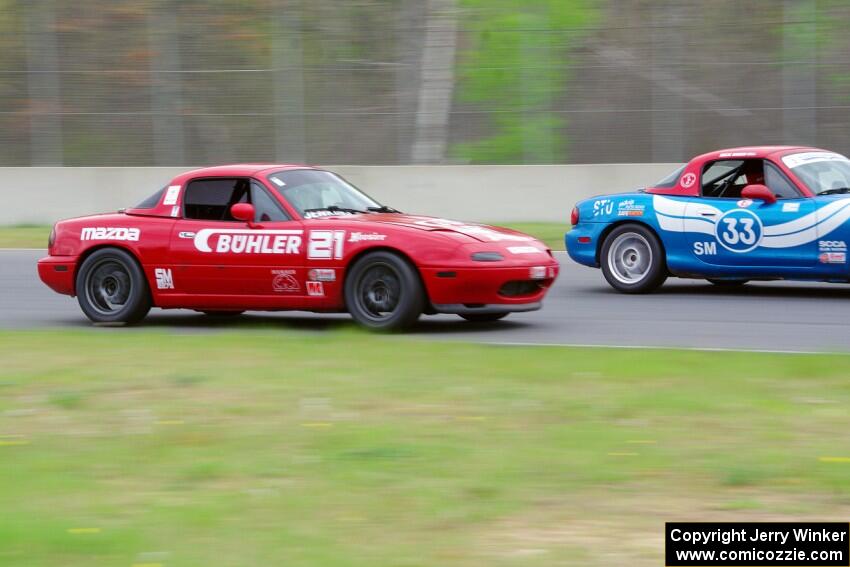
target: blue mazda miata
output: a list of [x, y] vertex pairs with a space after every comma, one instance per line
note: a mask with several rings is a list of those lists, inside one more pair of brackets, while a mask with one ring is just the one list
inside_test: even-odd
[[850, 159], [837, 153], [809, 147], [774, 146], [727, 149], [700, 155], [653, 186], [628, 193], [601, 196], [579, 202], [570, 215], [573, 228], [564, 236], [569, 257], [581, 264], [600, 268], [611, 287], [626, 293], [646, 293], [660, 286], [668, 277], [703, 278], [717, 285], [734, 286], [753, 280], [787, 279], [850, 282], [846, 244], [850, 237]]

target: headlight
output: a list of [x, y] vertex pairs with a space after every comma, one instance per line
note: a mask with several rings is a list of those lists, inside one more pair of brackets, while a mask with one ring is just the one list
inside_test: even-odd
[[56, 232], [55, 224], [51, 230], [48, 240], [48, 250], [52, 249], [55, 242]]
[[501, 253], [495, 252], [476, 252], [471, 255], [471, 259], [474, 261], [483, 262], [496, 262], [504, 260], [504, 258]]

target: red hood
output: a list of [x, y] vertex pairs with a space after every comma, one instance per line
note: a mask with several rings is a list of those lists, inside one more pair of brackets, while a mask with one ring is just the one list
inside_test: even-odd
[[513, 230], [481, 224], [456, 221], [439, 218], [398, 213], [379, 213], [375, 214], [347, 216], [345, 220], [354, 220], [371, 223], [389, 224], [427, 231], [438, 231], [458, 233], [482, 242], [510, 241], [517, 242], [535, 242], [535, 238]]

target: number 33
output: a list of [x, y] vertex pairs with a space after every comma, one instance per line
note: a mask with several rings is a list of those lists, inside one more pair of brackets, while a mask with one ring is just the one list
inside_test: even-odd
[[[732, 218], [727, 218], [722, 220], [726, 225], [726, 230], [720, 235], [727, 244], [734, 245], [740, 243], [747, 245], [751, 245], [755, 243], [756, 239], [756, 235], [753, 230], [754, 220], [749, 218], [742, 218], [738, 219]], [[739, 230], [738, 225], [739, 220], [742, 226]]]

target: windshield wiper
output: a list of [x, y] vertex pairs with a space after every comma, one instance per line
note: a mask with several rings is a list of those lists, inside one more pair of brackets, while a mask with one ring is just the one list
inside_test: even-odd
[[835, 188], [822, 191], [816, 194], [819, 196], [824, 195], [841, 194], [850, 192], [850, 187], [842, 187], [840, 188]]
[[340, 207], [335, 205], [330, 206], [308, 209], [303, 210], [304, 214], [306, 214], [314, 212], [327, 211], [334, 213], [338, 212], [354, 214], [366, 214], [367, 211], [360, 210], [352, 208]]
[[384, 205], [377, 207], [367, 207], [367, 211], [378, 213], [399, 213], [401, 212], [391, 207]]

